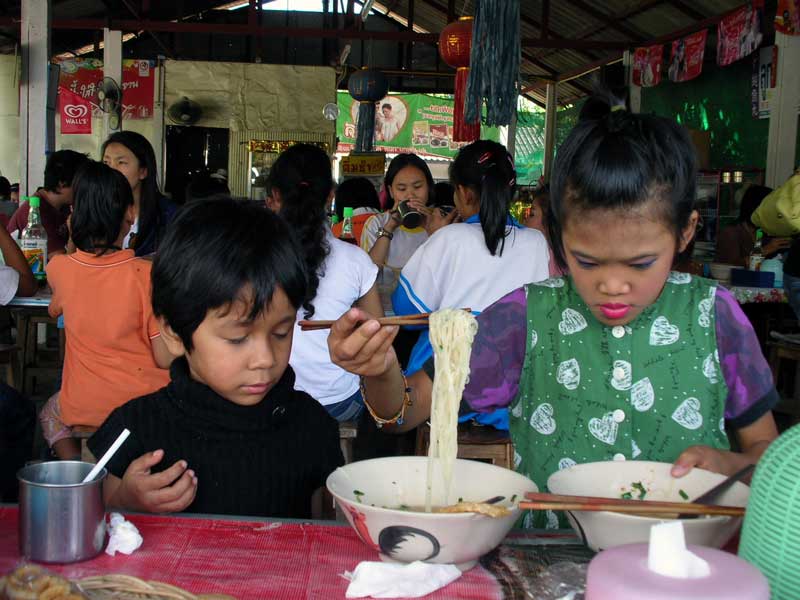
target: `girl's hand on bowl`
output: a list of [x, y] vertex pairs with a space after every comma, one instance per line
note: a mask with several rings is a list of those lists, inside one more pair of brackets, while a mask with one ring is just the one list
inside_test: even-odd
[[354, 307], [343, 315], [332, 325], [328, 339], [329, 352], [333, 363], [352, 373], [363, 376], [380, 376], [394, 368], [398, 363], [392, 343], [399, 330], [397, 326], [382, 327], [370, 314]]
[[677, 478], [682, 477], [688, 473], [695, 467], [701, 468], [709, 471], [726, 475], [731, 475], [747, 464], [747, 458], [741, 454], [712, 448], [708, 446], [697, 445], [685, 449], [674, 463], [670, 474]]

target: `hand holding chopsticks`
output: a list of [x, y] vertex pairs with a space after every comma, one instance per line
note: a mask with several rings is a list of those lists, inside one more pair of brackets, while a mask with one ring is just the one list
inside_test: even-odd
[[[411, 315], [402, 315], [390, 317], [384, 317], [376, 319], [381, 326], [427, 326], [429, 317], [431, 313], [420, 313]], [[302, 320], [298, 322], [302, 331], [311, 331], [316, 330], [329, 329], [337, 321], [325, 320]], [[462, 310], [471, 311], [469, 307]]]
[[520, 509], [575, 511], [604, 511], [645, 515], [652, 514], [674, 514], [721, 516], [731, 516], [736, 517], [743, 516], [745, 512], [745, 507], [708, 505], [685, 502], [671, 502], [623, 499], [587, 496], [578, 496], [541, 493], [527, 493], [525, 501], [519, 503]]

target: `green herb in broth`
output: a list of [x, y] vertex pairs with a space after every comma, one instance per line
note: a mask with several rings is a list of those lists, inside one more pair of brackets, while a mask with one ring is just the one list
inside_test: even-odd
[[354, 488], [353, 493], [353, 494], [358, 502], [361, 502], [365, 494], [361, 491]]
[[645, 496], [647, 495], [647, 491], [646, 489], [641, 482], [636, 482], [632, 483], [632, 488], [639, 491], [638, 499], [640, 500], [644, 500]]
[[515, 494], [510, 498], [510, 502], [512, 503], [516, 500], [517, 496], [517, 494]]
[[682, 499], [687, 501], [689, 500], [689, 496], [684, 490], [680, 489], [679, 490], [679, 495], [680, 495]]
[[620, 495], [621, 499], [630, 500], [634, 499], [631, 492], [626, 492]]

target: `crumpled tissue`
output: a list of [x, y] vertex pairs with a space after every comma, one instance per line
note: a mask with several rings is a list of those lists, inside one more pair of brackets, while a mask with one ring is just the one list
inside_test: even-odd
[[406, 564], [364, 561], [359, 563], [353, 573], [345, 572], [343, 576], [351, 581], [346, 592], [346, 598], [360, 598], [370, 596], [374, 598], [418, 598], [431, 593], [451, 583], [461, 576], [461, 571], [452, 564], [434, 564], [417, 561]]
[[114, 556], [116, 552], [120, 552], [129, 555], [141, 546], [143, 539], [135, 525], [125, 519], [120, 513], [111, 513], [109, 521], [109, 540], [105, 552], [109, 555]]

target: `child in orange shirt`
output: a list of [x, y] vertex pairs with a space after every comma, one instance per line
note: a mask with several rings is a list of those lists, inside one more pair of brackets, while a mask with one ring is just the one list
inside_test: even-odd
[[169, 379], [168, 367], [172, 358], [161, 338], [157, 322], [152, 313], [150, 276], [151, 262], [135, 257], [133, 250], [121, 250], [122, 243], [133, 221], [133, 199], [130, 187], [122, 174], [101, 163], [92, 161], [79, 170], [73, 183], [74, 203], [71, 226], [76, 253], [54, 257], [47, 266], [47, 276], [53, 291], [49, 312], [52, 317], [64, 315], [66, 335], [66, 352], [61, 391], [48, 401], [40, 416], [45, 437], [59, 458], [69, 459], [79, 454], [78, 444], [71, 436], [71, 425], [99, 426], [112, 410], [132, 398], [152, 392], [166, 385]]

